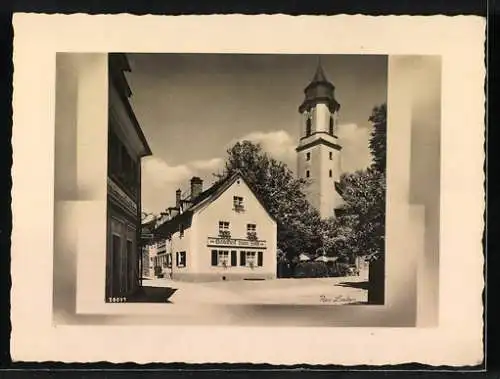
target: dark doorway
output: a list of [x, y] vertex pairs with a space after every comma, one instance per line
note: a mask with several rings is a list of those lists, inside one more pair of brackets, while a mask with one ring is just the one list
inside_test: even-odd
[[120, 275], [121, 271], [121, 240], [120, 236], [113, 235], [112, 240], [112, 280], [112, 296], [117, 296], [121, 291], [121, 279]]

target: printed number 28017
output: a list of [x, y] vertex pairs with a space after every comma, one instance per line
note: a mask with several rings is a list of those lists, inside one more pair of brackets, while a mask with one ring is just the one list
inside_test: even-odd
[[119, 303], [128, 301], [127, 300], [127, 298], [125, 297], [109, 297], [108, 300], [108, 302], [115, 303]]

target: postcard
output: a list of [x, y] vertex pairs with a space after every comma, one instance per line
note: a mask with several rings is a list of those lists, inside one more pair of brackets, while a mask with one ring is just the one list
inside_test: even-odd
[[485, 93], [484, 43], [486, 22], [479, 17], [257, 16], [207, 16], [57, 15], [15, 14], [14, 75], [12, 286], [12, 355], [14, 360], [80, 362], [150, 362], [375, 365], [413, 362], [450, 366], [479, 365], [483, 359], [483, 252]]

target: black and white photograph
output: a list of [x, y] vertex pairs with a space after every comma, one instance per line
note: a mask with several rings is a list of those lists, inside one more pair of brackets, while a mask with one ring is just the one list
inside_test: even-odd
[[227, 304], [384, 304], [384, 247], [386, 136], [387, 56], [363, 55], [161, 54], [135, 54], [113, 53], [109, 55], [108, 196], [108, 248], [106, 260], [106, 301], [111, 302], [218, 303]]
[[483, 356], [483, 260], [481, 244], [484, 203], [484, 24], [476, 18], [327, 16], [162, 16], [18, 15], [14, 20], [13, 187], [12, 278], [12, 349], [15, 360], [76, 362], [151, 362], [376, 365], [415, 362], [433, 365], [478, 365]]

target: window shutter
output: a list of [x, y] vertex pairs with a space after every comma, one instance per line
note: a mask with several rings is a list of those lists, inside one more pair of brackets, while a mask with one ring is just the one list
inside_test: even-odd
[[180, 262], [179, 259], [179, 252], [176, 252], [176, 264], [178, 267]]
[[212, 257], [211, 261], [212, 266], [217, 266], [218, 264], [218, 254], [217, 250], [212, 250]]
[[235, 250], [231, 251], [231, 266], [237, 266], [237, 251], [233, 251]]
[[258, 253], [258, 266], [263, 266], [263, 253], [264, 252], [260, 251]]
[[240, 251], [240, 266], [245, 266], [246, 264], [246, 255], [245, 251]]

